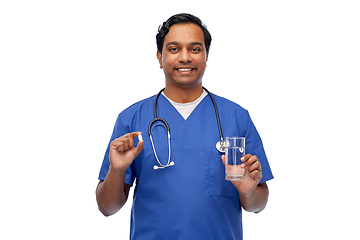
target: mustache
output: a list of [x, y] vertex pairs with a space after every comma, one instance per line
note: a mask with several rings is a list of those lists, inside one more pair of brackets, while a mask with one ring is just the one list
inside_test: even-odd
[[174, 67], [175, 68], [195, 68], [197, 67], [191, 64], [181, 64]]

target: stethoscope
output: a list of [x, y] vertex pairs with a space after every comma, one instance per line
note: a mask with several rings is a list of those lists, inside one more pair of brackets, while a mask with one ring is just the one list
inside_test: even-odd
[[[171, 156], [170, 137], [170, 129], [169, 125], [166, 121], [165, 119], [157, 117], [157, 103], [158, 99], [161, 94], [165, 89], [164, 87], [157, 95], [155, 99], [154, 106], [154, 118], [150, 123], [148, 128], [148, 132], [154, 153], [154, 154], [159, 165], [160, 166], [154, 165], [154, 170], [161, 169], [174, 165], [174, 161], [170, 161]], [[157, 125], [163, 126], [166, 130], [168, 137], [168, 141], [169, 151], [168, 160], [166, 165], [163, 165], [159, 160], [158, 156], [157, 156], [154, 144], [152, 137], [152, 130], [155, 126], [159, 126]], [[211, 93], [204, 87], [201, 87], [205, 90], [212, 100], [216, 115], [218, 127], [219, 129], [220, 140], [216, 144], [216, 149], [220, 152], [224, 153], [225, 151], [225, 142], [223, 138], [222, 130], [219, 117], [217, 106], [213, 97]], [[163, 123], [164, 124], [158, 123], [154, 125], [153, 124], [158, 121]]]

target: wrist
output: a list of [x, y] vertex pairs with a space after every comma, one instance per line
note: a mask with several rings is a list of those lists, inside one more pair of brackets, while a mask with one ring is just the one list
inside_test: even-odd
[[110, 164], [109, 169], [109, 173], [119, 175], [125, 175], [127, 168], [127, 167], [116, 168]]
[[254, 189], [253, 189], [248, 192], [243, 193], [239, 191], [240, 198], [241, 197], [247, 198], [251, 197], [252, 193], [253, 195]]

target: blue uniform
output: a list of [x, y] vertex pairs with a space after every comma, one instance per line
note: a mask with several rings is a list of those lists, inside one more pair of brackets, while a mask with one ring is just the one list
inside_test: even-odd
[[[136, 131], [141, 131], [144, 139], [144, 149], [129, 167], [126, 174], [125, 183], [132, 185], [136, 179], [133, 201], [131, 219], [130, 239], [136, 240], [141, 239], [184, 239], [188, 240], [197, 239], [213, 239], [217, 240], [242, 239], [242, 210], [237, 190], [230, 181], [225, 180], [225, 169], [221, 159], [222, 153], [218, 152], [215, 146], [220, 139], [214, 106], [209, 96], [205, 97], [185, 121], [180, 114], [162, 94], [158, 99], [157, 108], [158, 117], [163, 118], [167, 121], [170, 127], [171, 143], [171, 159], [176, 165], [154, 171], [153, 166], [157, 164], [148, 134], [148, 125], [154, 119], [153, 107], [155, 96], [136, 103], [120, 113], [116, 122], [110, 142], [124, 134]], [[262, 178], [260, 182], [264, 182], [273, 178], [263, 147], [260, 137], [247, 111], [238, 105], [226, 99], [213, 95], [217, 105], [224, 137], [238, 136], [246, 139], [246, 152], [257, 156], [262, 165]], [[153, 127], [153, 139], [159, 160], [166, 166], [168, 159], [168, 143], [166, 131], [161, 125]], [[108, 146], [99, 176], [100, 181], [106, 178], [109, 166], [109, 148]], [[138, 141], [136, 137], [135, 147]]]

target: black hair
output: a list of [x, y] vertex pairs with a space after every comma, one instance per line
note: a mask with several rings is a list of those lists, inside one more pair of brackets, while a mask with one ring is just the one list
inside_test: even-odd
[[156, 38], [157, 48], [160, 53], [162, 53], [162, 50], [165, 36], [167, 35], [171, 26], [176, 24], [183, 23], [193, 23], [198, 25], [202, 30], [204, 34], [204, 38], [205, 42], [206, 52], [209, 52], [212, 39], [210, 33], [207, 29], [206, 25], [203, 24], [201, 20], [197, 17], [190, 14], [184, 13], [180, 13], [182, 14], [178, 14], [174, 15], [161, 25], [159, 26], [158, 31]]

